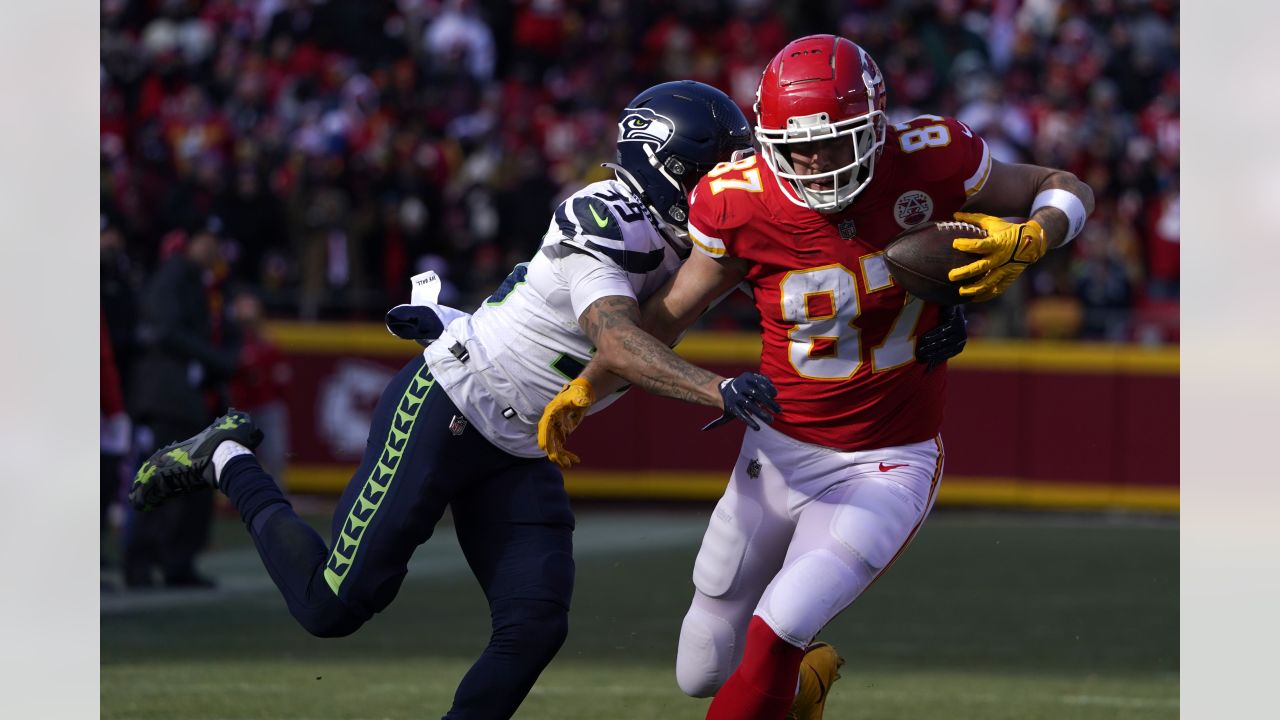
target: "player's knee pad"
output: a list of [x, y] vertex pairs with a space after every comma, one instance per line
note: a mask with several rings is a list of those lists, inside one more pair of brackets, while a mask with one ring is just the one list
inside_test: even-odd
[[693, 580], [695, 587], [709, 597], [721, 597], [731, 590], [743, 563], [751, 537], [760, 525], [763, 511], [757, 500], [738, 494], [724, 496], [717, 505], [708, 524], [699, 552], [694, 563]]
[[692, 697], [712, 697], [732, 673], [736, 653], [742, 649], [738, 646], [741, 641], [728, 621], [694, 605], [685, 616], [680, 633], [676, 666], [677, 683], [684, 693]]
[[568, 635], [568, 607], [558, 602], [534, 599], [510, 599], [493, 603], [491, 607], [493, 636], [491, 643], [517, 656], [544, 665], [558, 652]]
[[790, 644], [803, 647], [837, 614], [852, 602], [865, 587], [874, 574], [862, 567], [852, 567], [829, 549], [817, 549], [804, 554], [789, 564], [776, 576], [762, 600], [759, 614], [778, 635]]
[[874, 573], [886, 567], [898, 553], [922, 518], [924, 510], [918, 499], [903, 488], [890, 482], [862, 485], [833, 515], [830, 527], [831, 534], [848, 551]]

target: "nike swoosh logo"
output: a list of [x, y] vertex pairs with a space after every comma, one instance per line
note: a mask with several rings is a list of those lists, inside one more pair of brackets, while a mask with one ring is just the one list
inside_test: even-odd
[[821, 675], [814, 669], [811, 666], [809, 669], [813, 674], [820, 690], [819, 697], [816, 704], [820, 706], [824, 703], [826, 696], [830, 689], [823, 683]]
[[879, 471], [884, 472], [890, 471], [890, 470], [902, 467], [908, 467], [910, 464], [887, 464], [882, 461], [879, 465]]
[[608, 217], [603, 218], [598, 214], [594, 206], [589, 206], [591, 213], [597, 224], [600, 228], [605, 228], [608, 224]]

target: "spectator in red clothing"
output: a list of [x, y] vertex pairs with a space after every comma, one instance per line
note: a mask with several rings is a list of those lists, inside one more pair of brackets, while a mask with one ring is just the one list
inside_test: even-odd
[[122, 479], [122, 463], [130, 448], [131, 422], [126, 410], [120, 376], [115, 360], [105, 314], [100, 309], [100, 537], [105, 538], [107, 527], [107, 512], [118, 497]]
[[285, 487], [284, 474], [288, 444], [288, 415], [285, 400], [285, 389], [291, 380], [292, 369], [280, 348], [263, 333], [263, 308], [260, 299], [252, 292], [242, 292], [233, 299], [231, 314], [242, 334], [239, 364], [230, 384], [231, 406], [247, 411], [264, 431], [266, 438], [256, 452], [262, 465], [278, 483]]

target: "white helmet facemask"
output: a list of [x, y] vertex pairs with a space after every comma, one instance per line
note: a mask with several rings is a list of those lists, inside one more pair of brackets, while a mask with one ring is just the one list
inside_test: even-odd
[[[764, 159], [773, 172], [784, 195], [794, 203], [824, 213], [838, 212], [848, 206], [870, 183], [874, 174], [874, 166], [886, 139], [886, 120], [883, 111], [872, 110], [865, 115], [832, 123], [825, 112], [807, 116], [789, 117], [786, 129], [768, 129], [757, 126], [755, 135], [762, 147]], [[797, 174], [789, 154], [788, 143], [841, 142], [845, 139], [853, 146], [852, 161], [838, 169], [812, 174]], [[808, 186], [814, 182], [828, 185], [830, 189], [815, 189]]]

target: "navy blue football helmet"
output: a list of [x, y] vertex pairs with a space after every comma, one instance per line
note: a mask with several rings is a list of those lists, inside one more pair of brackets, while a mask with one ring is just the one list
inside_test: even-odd
[[655, 85], [636, 96], [620, 114], [617, 163], [606, 163], [637, 195], [661, 223], [671, 227], [681, 236], [687, 231], [688, 195], [700, 179], [718, 163], [740, 158], [752, 152], [750, 124], [738, 106], [724, 92], [700, 82], [685, 80]]

